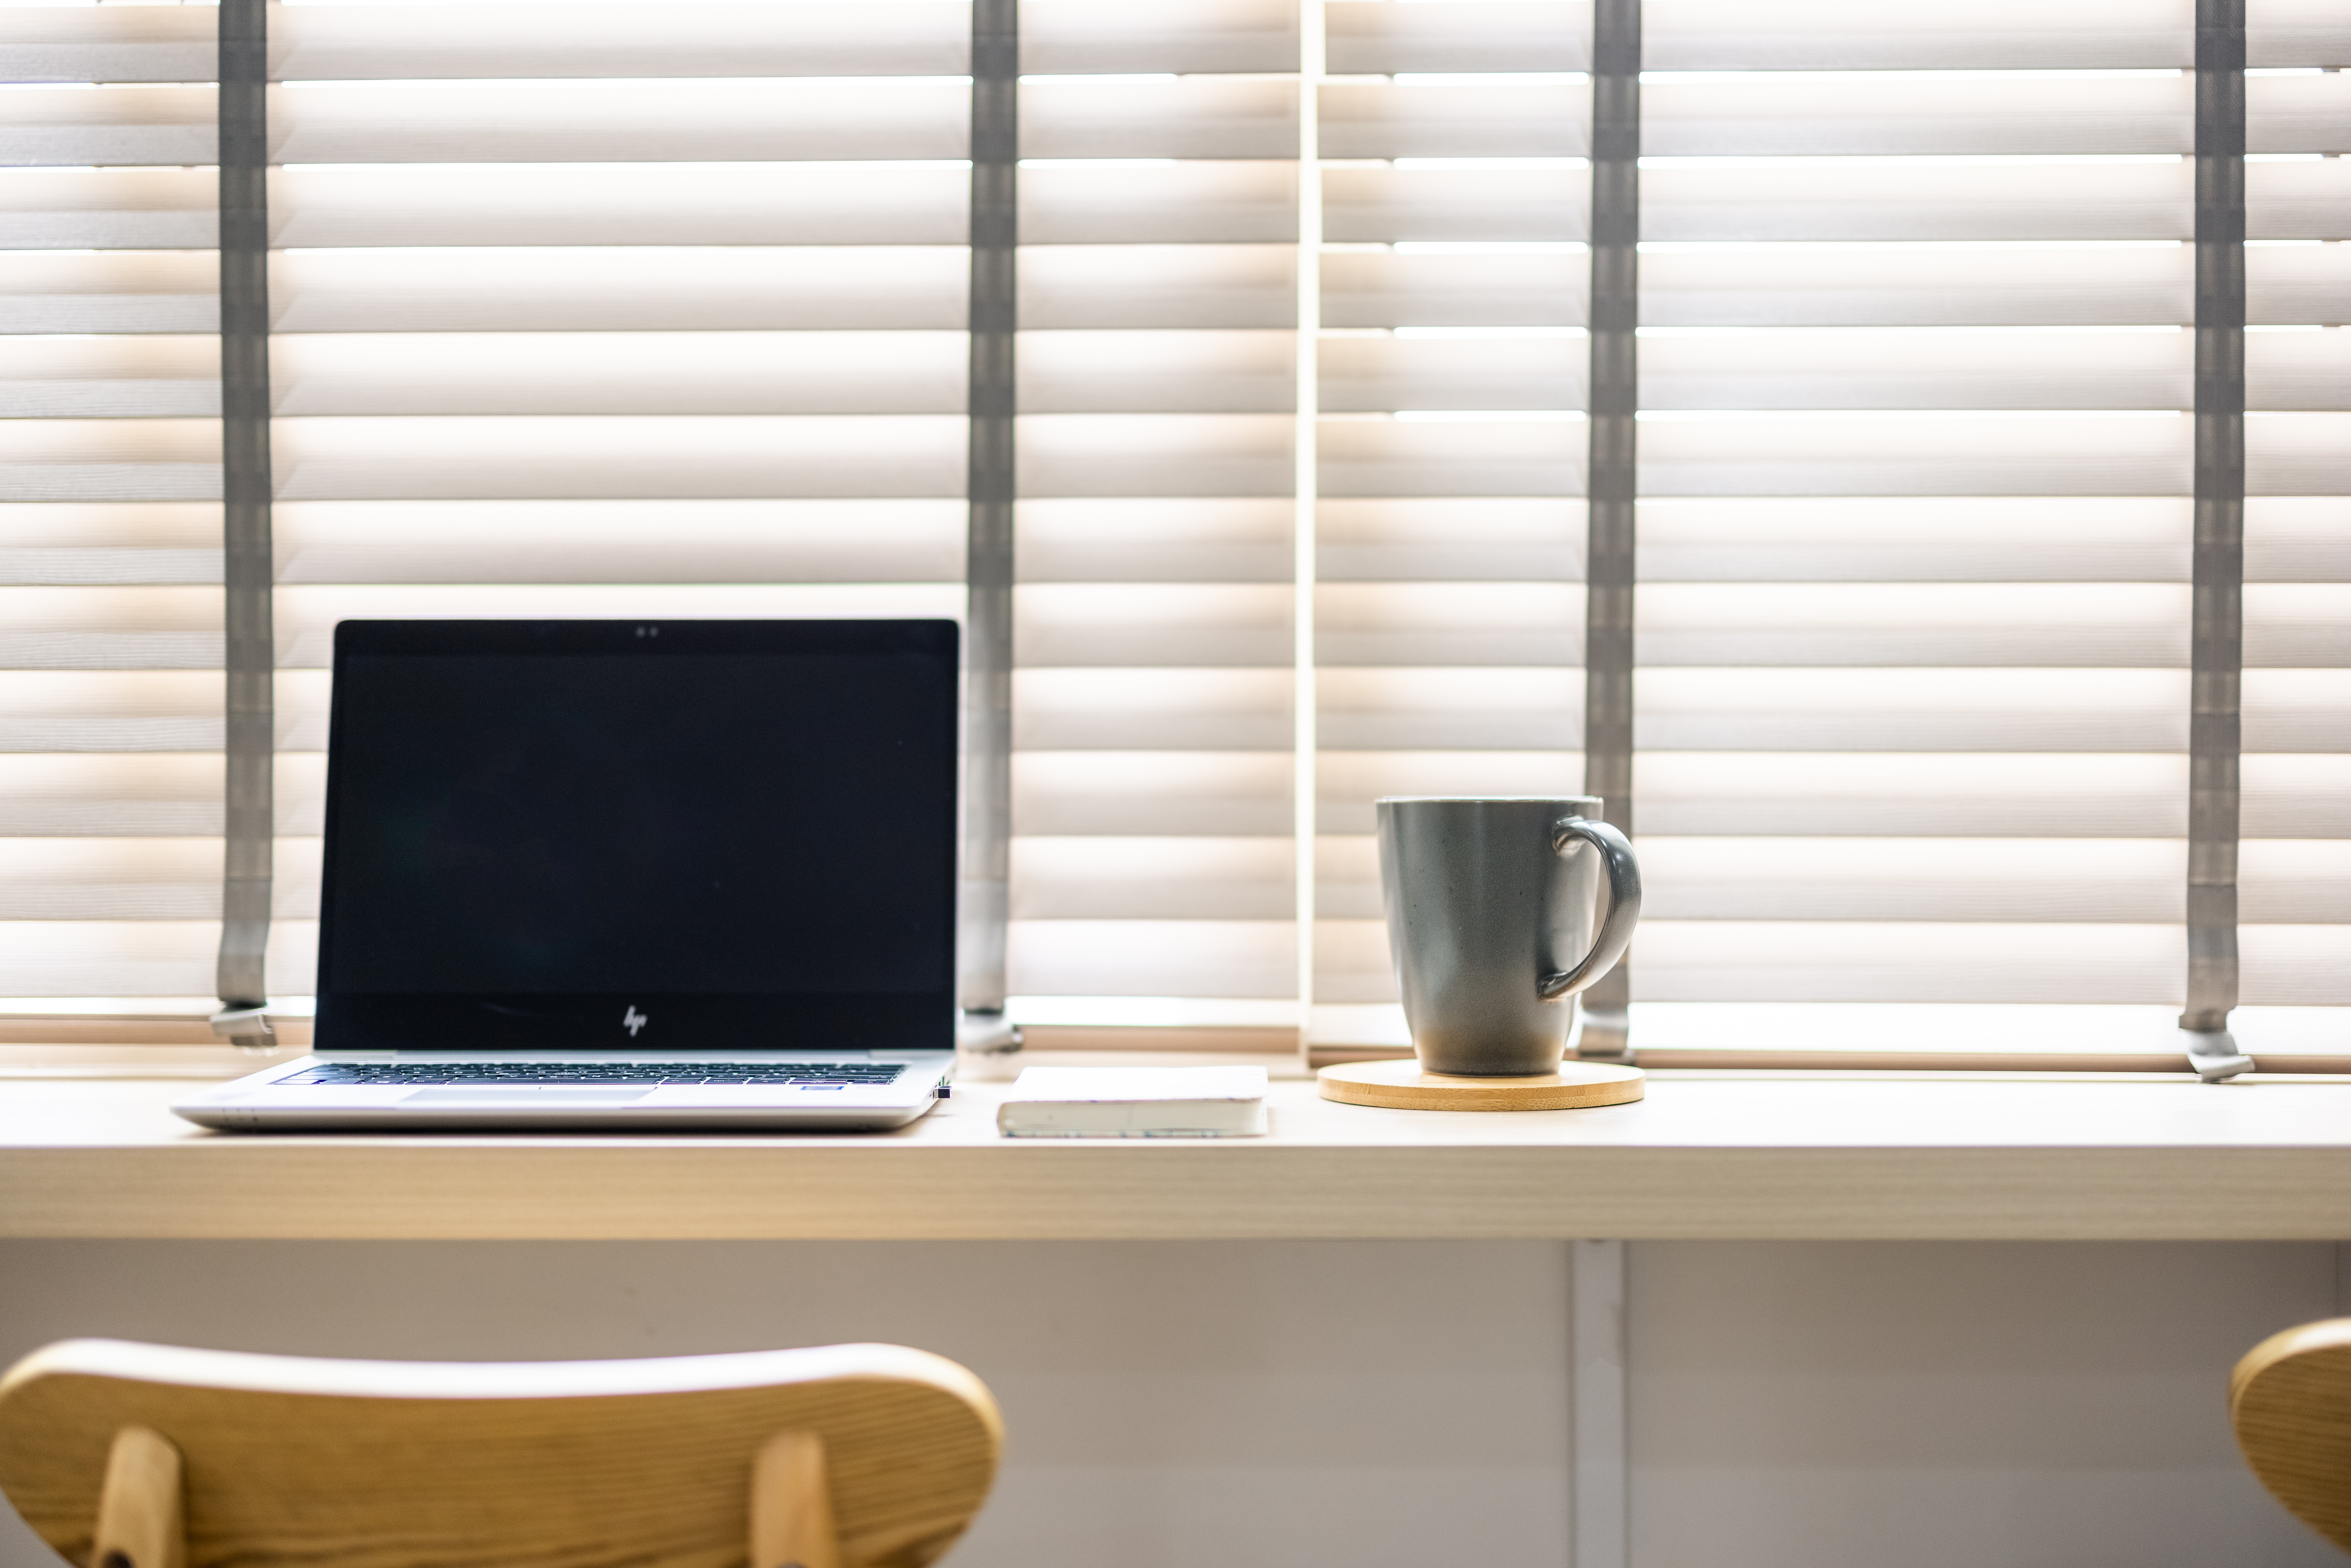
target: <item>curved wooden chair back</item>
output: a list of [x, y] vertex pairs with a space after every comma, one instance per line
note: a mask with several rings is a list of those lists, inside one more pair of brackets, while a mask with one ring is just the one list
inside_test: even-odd
[[2351, 1319], [2335, 1319], [2284, 1331], [2262, 1342], [2239, 1362], [2231, 1378], [2231, 1413], [2239, 1445], [2256, 1477], [2291, 1512], [2346, 1552], [2351, 1552]]
[[935, 1559], [968, 1527], [992, 1483], [1000, 1441], [1000, 1418], [984, 1385], [956, 1363], [902, 1346], [860, 1345], [635, 1361], [474, 1364], [319, 1360], [85, 1340], [49, 1345], [0, 1376], [0, 1490], [53, 1548], [89, 1568], [916, 1568]]

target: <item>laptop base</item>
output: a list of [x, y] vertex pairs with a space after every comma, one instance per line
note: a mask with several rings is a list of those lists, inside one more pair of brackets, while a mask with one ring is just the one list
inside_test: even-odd
[[[685, 1063], [716, 1066], [872, 1060], [857, 1053], [711, 1053], [709, 1057], [628, 1059], [609, 1053], [546, 1054], [396, 1052], [357, 1056], [340, 1052], [278, 1064], [179, 1101], [171, 1109], [201, 1126], [238, 1133], [393, 1131], [785, 1131], [856, 1133], [891, 1130], [919, 1119], [936, 1104], [954, 1061], [950, 1052], [911, 1052], [884, 1059], [904, 1068], [890, 1083], [746, 1084], [663, 1082]], [[323, 1068], [356, 1062], [460, 1066], [495, 1065], [501, 1059], [541, 1065], [569, 1060], [601, 1070], [641, 1065], [643, 1072], [588, 1083], [415, 1082], [348, 1085], [292, 1082]]]

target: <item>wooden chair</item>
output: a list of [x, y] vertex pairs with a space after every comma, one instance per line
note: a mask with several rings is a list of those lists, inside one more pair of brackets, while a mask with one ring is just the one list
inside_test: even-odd
[[968, 1527], [992, 1483], [1002, 1433], [986, 1387], [961, 1365], [914, 1349], [869, 1344], [650, 1360], [478, 1364], [321, 1360], [85, 1340], [49, 1345], [0, 1377], [0, 1490], [53, 1548], [87, 1568], [914, 1568], [936, 1559]]
[[2231, 1378], [2231, 1411], [2239, 1445], [2256, 1477], [2294, 1514], [2343, 1550], [2351, 1552], [2351, 1319], [2335, 1319], [2307, 1324], [2275, 1334], [2256, 1346], [2238, 1363]]

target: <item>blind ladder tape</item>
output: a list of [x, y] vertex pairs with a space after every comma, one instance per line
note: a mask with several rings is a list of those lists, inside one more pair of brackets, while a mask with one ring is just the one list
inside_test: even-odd
[[[1585, 648], [1585, 791], [1602, 797], [1605, 819], [1629, 834], [1632, 831], [1633, 699], [1636, 454], [1641, 22], [1640, 0], [1597, 0], [1594, 9], [1590, 243], [1587, 594]], [[1580, 1057], [1629, 1062], [1634, 1053], [1628, 1025], [1630, 956], [1584, 994]]]
[[1019, 114], [1019, 55], [1017, 0], [975, 0], [972, 23], [971, 157], [968, 402], [966, 820], [961, 998], [979, 1050], [1016, 1048], [1018, 1036], [1001, 1028], [1007, 985], [1014, 551]]
[[2216, 1082], [2251, 1069], [2227, 1028], [2239, 991], [2237, 882], [2242, 643], [2246, 273], [2246, 185], [2245, 0], [2198, 0], [2196, 47], [2196, 257], [2190, 758], [2187, 1008], [2179, 1020], [2199, 1076]]
[[224, 863], [215, 1032], [251, 1044], [267, 1044], [266, 959], [271, 915], [273, 868], [274, 665], [270, 427], [266, 0], [221, 0], [218, 23], [219, 234], [224, 528], [225, 744]]

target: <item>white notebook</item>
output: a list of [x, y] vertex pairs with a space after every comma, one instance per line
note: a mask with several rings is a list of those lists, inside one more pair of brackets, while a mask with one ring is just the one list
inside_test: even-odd
[[1020, 1137], [1122, 1137], [1247, 1136], [1265, 1134], [1267, 1072], [1259, 1065], [1184, 1068], [1025, 1068], [998, 1110], [998, 1127], [1003, 1135]]

